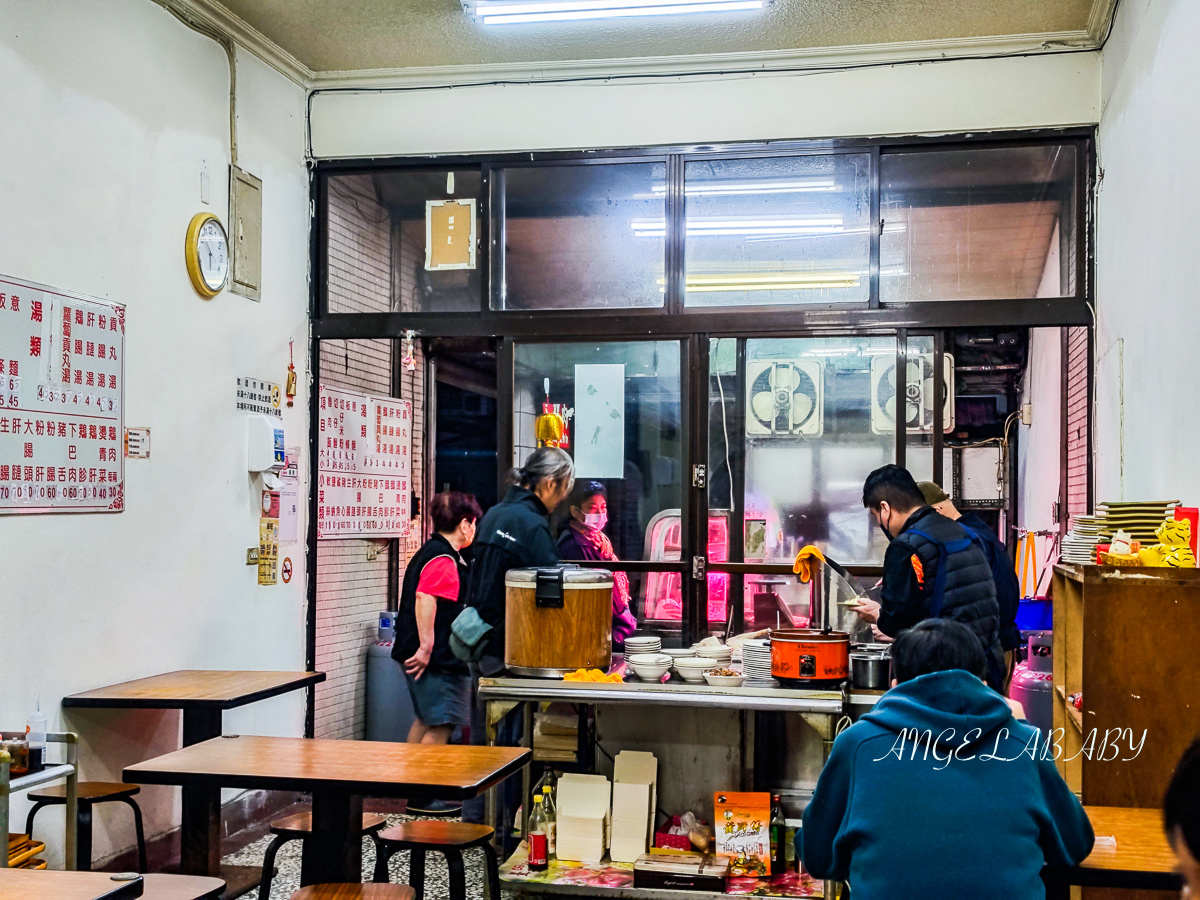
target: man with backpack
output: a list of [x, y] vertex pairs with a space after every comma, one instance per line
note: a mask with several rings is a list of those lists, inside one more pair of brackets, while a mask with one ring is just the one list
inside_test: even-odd
[[864, 485], [863, 504], [889, 539], [880, 601], [862, 601], [854, 610], [864, 621], [875, 623], [882, 634], [892, 637], [925, 619], [944, 617], [965, 624], [980, 642], [987, 662], [987, 684], [1002, 692], [1005, 679], [1004, 655], [999, 640], [999, 608], [990, 567], [983, 551], [967, 530], [927, 505], [916, 482], [907, 470], [891, 463], [871, 472]]
[[1021, 591], [1011, 555], [994, 530], [978, 515], [972, 512], [961, 513], [938, 483], [931, 482], [918, 482], [924, 500], [941, 514], [963, 526], [979, 544], [988, 560], [995, 586], [1000, 615], [999, 640], [1005, 655], [1005, 691], [1011, 681], [1017, 648], [1021, 646], [1021, 635], [1016, 623]]

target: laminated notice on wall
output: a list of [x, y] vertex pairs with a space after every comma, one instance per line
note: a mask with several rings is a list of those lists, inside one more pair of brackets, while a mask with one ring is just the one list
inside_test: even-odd
[[432, 270], [475, 269], [476, 228], [475, 199], [426, 201], [426, 250], [425, 269]]
[[117, 512], [123, 510], [123, 386], [125, 309], [122, 305], [63, 292], [0, 275], [0, 513], [79, 512]]
[[575, 366], [575, 465], [577, 478], [622, 478], [624, 474], [625, 448], [625, 366], [621, 364], [580, 364]]
[[412, 402], [322, 386], [318, 390], [319, 420], [317, 482], [317, 538], [386, 538], [407, 536], [411, 514], [411, 476]]

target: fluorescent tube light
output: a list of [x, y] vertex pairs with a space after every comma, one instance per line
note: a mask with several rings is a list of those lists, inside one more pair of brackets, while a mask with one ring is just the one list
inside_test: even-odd
[[[840, 233], [844, 230], [842, 216], [815, 217], [698, 217], [685, 220], [688, 237], [723, 236], [739, 235], [746, 236], [784, 236]], [[665, 219], [635, 219], [630, 223], [636, 237], [665, 237]]]
[[[832, 178], [802, 178], [785, 181], [694, 181], [685, 183], [685, 196], [715, 196], [792, 193], [803, 192], [828, 192], [837, 190], [836, 181]], [[655, 197], [666, 195], [666, 184], [654, 184], [651, 189]]]
[[462, 5], [467, 12], [487, 25], [511, 24], [642, 16], [671, 15], [710, 12], [721, 12], [760, 9], [769, 4], [769, 0], [530, 0], [524, 3], [517, 0], [469, 0]]

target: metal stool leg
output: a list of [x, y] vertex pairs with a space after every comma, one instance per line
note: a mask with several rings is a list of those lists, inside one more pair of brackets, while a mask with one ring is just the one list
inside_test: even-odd
[[51, 805], [42, 801], [36, 801], [30, 810], [27, 817], [25, 831], [32, 839], [34, 820], [36, 815], [44, 806]]
[[410, 873], [409, 878], [410, 886], [415, 890], [415, 900], [424, 900], [425, 864], [425, 849], [411, 849], [410, 854]]
[[147, 856], [143, 820], [139, 805], [131, 797], [119, 798], [133, 810], [139, 865], [139, 873], [148, 873]]
[[278, 834], [268, 846], [264, 858], [263, 868], [259, 891], [259, 900], [269, 900], [272, 879], [274, 874], [276, 857], [279, 850], [290, 839]]
[[498, 870], [498, 859], [495, 850], [490, 842], [486, 842], [480, 845], [484, 855], [486, 871], [487, 891], [487, 900], [501, 900], [501, 891]]
[[92, 847], [92, 803], [81, 800], [78, 802], [77, 827], [77, 870], [82, 871], [91, 871]]
[[389, 862], [391, 857], [396, 851], [384, 842], [375, 839], [376, 855], [376, 862], [373, 877], [373, 883], [386, 883], [390, 882]]
[[454, 849], [446, 849], [444, 853], [449, 873], [449, 900], [466, 900], [466, 892], [465, 869], [462, 853]]

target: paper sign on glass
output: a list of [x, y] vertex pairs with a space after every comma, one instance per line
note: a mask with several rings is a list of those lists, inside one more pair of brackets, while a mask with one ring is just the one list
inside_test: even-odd
[[625, 366], [621, 364], [581, 364], [575, 366], [575, 464], [577, 478], [624, 478], [625, 444]]

